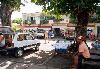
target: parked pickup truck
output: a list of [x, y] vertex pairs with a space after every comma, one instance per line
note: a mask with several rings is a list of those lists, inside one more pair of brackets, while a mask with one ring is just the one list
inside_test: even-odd
[[0, 53], [4, 53], [4, 52], [9, 55], [14, 55], [16, 57], [21, 57], [23, 54], [24, 50], [32, 49], [33, 50], [37, 50], [38, 52], [40, 44], [39, 40], [34, 38], [34, 36], [30, 33], [12, 33], [6, 34], [8, 33], [4, 34], [6, 33], [1, 34], [3, 35], [6, 36], [4, 35], [8, 36], [8, 38], [7, 40], [4, 36], [5, 44], [2, 46], [0, 46]]

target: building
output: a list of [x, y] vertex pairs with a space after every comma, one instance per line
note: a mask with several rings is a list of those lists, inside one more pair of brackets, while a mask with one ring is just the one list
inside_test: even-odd
[[[75, 24], [71, 24], [71, 23], [69, 23], [70, 20], [69, 18], [70, 15], [68, 15], [67, 17], [64, 14], [62, 18], [62, 21], [59, 21], [59, 23], [58, 22], [54, 22], [54, 20], [53, 19], [49, 19], [47, 24], [42, 24], [41, 21], [46, 20], [48, 19], [47, 16], [45, 16], [44, 14], [36, 12], [36, 13], [24, 13], [22, 15], [23, 16], [23, 21], [31, 22], [32, 25], [30, 25], [30, 26], [28, 25], [27, 26], [24, 26], [24, 29], [27, 29], [31, 27], [31, 29], [34, 28], [35, 30], [36, 28], [46, 29], [46, 30], [50, 30], [51, 29], [57, 31], [56, 33], [59, 33], [60, 32], [60, 30], [72, 29], [72, 30], [75, 30]], [[99, 23], [89, 23], [87, 28], [88, 31], [90, 31], [93, 30], [95, 32], [96, 35], [100, 34], [100, 24]], [[41, 25], [40, 25], [41, 24]], [[29, 27], [28, 27], [29, 26]]]
[[[36, 13], [24, 13], [22, 15], [23, 16], [23, 24], [25, 24], [25, 20], [28, 23], [28, 22], [31, 22], [31, 25], [36, 25], [34, 27], [39, 27], [40, 28], [40, 27], [43, 28], [43, 27], [46, 27], [46, 28], [49, 27], [50, 28], [51, 25], [51, 29], [59, 29], [60, 32], [60, 29], [65, 29], [68, 26], [66, 24], [69, 23], [69, 16], [67, 17], [64, 15], [62, 16], [62, 20], [61, 21], [59, 21], [59, 23], [58, 22], [54, 22], [54, 20], [55, 18], [53, 17], [52, 16], [50, 17], [50, 16], [49, 17], [41, 13], [37, 12]], [[45, 21], [46, 19], [47, 21]], [[44, 22], [46, 22], [45, 24]], [[37, 25], [37, 26], [36, 26]]]
[[32, 24], [40, 24], [40, 17], [42, 16], [41, 13], [37, 13], [39, 12], [35, 13], [22, 13], [23, 23], [27, 22], [26, 23], [32, 22], [30, 23]]

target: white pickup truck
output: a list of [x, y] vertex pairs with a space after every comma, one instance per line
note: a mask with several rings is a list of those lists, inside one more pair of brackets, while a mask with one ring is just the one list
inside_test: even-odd
[[30, 33], [19, 33], [13, 34], [9, 33], [11, 34], [2, 34], [5, 35], [9, 35], [12, 39], [12, 43], [9, 43], [5, 38], [6, 41], [4, 42], [6, 42], [4, 46], [0, 47], [0, 52], [6, 52], [6, 54], [10, 55], [8, 54], [13, 55], [16, 57], [19, 57], [23, 55], [24, 50], [32, 49], [35, 50], [39, 50], [40, 43], [38, 39], [35, 39], [33, 35]]

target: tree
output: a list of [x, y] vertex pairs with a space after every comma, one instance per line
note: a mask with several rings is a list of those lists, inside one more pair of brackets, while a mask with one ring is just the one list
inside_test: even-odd
[[86, 29], [88, 24], [89, 14], [92, 13], [96, 12], [96, 7], [99, 2], [100, 2], [100, 0], [30, 0], [33, 2], [38, 5], [43, 5], [44, 8], [43, 8], [45, 11], [48, 10], [52, 12], [52, 14], [68, 14], [68, 13], [75, 16], [78, 22], [77, 21], [77, 25], [76, 29], [77, 33], [85, 34], [87, 34], [83, 32], [85, 31], [86, 33]]
[[12, 23], [16, 23], [21, 25], [22, 21], [22, 18], [17, 18], [13, 20]]
[[22, 0], [0, 0], [1, 4], [0, 5], [0, 14], [1, 22], [3, 26], [11, 26], [11, 15], [14, 10], [16, 10], [20, 9], [21, 1]]

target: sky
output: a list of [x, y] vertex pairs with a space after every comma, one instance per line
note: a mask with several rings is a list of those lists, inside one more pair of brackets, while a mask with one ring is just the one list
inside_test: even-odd
[[16, 11], [13, 12], [11, 18], [12, 20], [18, 18], [22, 18], [22, 13], [29, 13], [42, 12], [42, 6], [34, 5], [36, 4], [29, 2], [32, 0], [22, 0], [20, 1], [26, 5], [24, 6], [20, 6], [21, 10], [20, 8], [20, 12]]

